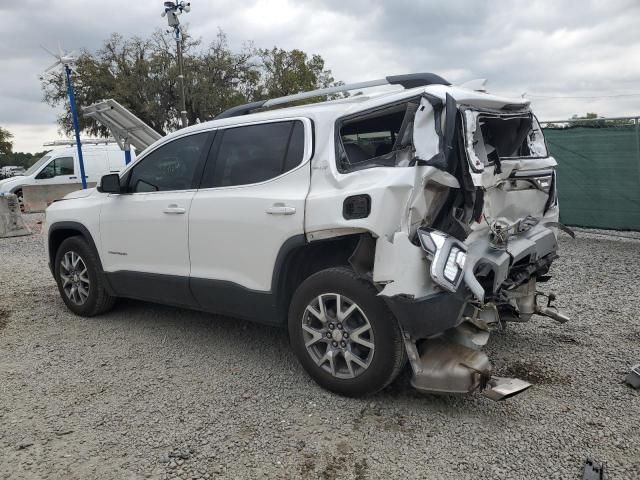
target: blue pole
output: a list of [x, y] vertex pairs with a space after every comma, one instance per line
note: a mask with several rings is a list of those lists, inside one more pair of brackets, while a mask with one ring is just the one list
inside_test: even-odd
[[125, 152], [124, 150], [125, 156], [125, 162], [127, 166], [131, 161], [131, 153], [129, 148], [127, 145]]
[[87, 189], [87, 185], [84, 166], [80, 137], [79, 125], [74, 92], [71, 81], [71, 70], [68, 65], [65, 65], [65, 69], [67, 88], [70, 104], [77, 148], [82, 186], [83, 189]]

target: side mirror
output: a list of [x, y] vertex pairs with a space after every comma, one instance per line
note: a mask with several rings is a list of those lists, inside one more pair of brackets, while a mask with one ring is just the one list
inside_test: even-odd
[[100, 184], [97, 188], [98, 191], [104, 193], [120, 194], [121, 192], [120, 178], [118, 174], [110, 174], [104, 175], [101, 179]]

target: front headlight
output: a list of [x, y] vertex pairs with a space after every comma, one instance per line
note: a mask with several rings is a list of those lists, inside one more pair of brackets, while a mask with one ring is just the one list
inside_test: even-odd
[[454, 292], [458, 289], [463, 276], [463, 272], [466, 259], [466, 247], [463, 243], [456, 239], [439, 231], [424, 227], [418, 230], [418, 236], [422, 246], [431, 262], [430, 274], [435, 283], [449, 291]]

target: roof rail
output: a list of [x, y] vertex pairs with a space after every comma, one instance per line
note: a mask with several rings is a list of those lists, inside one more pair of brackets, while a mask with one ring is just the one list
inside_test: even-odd
[[[96, 145], [107, 144], [116, 142], [115, 138], [110, 137], [106, 138], [81, 138], [80, 141], [82, 145]], [[56, 140], [43, 143], [43, 146], [72, 146], [76, 145], [75, 139], [63, 139], [61, 140]]]
[[435, 84], [444, 85], [450, 85], [450, 83], [436, 74], [426, 72], [424, 73], [418, 73], [392, 76], [388, 76], [382, 79], [355, 83], [314, 90], [272, 99], [258, 101], [245, 104], [230, 108], [215, 117], [215, 120], [248, 114], [260, 108], [266, 108], [318, 96], [324, 96], [353, 90], [386, 85], [400, 85], [406, 89], [413, 88]]

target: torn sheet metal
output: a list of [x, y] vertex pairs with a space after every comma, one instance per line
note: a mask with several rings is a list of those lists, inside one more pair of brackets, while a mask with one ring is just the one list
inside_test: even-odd
[[440, 125], [440, 118], [439, 111], [436, 110], [426, 97], [422, 97], [414, 118], [413, 133], [413, 142], [416, 158], [420, 159], [427, 162], [436, 157], [443, 155], [442, 140], [442, 135]]
[[379, 295], [390, 297], [401, 294], [413, 298], [420, 298], [433, 291], [434, 285], [432, 281], [426, 273], [428, 269], [426, 257], [422, 248], [411, 243], [406, 232], [396, 232], [391, 242], [385, 237], [378, 238], [376, 246], [373, 279], [377, 283], [386, 284]]
[[[377, 237], [390, 236], [399, 231], [413, 233], [417, 227], [429, 215], [435, 215], [440, 206], [439, 199], [450, 188], [459, 186], [455, 177], [434, 167], [428, 165], [408, 168], [381, 167], [362, 170], [346, 175], [336, 177], [330, 171], [313, 171], [312, 174], [321, 177], [315, 180], [317, 185], [309, 194], [305, 219], [307, 235], [310, 240], [331, 237], [320, 232], [328, 230], [338, 231], [342, 228], [362, 229], [371, 233]], [[371, 213], [368, 217], [360, 219], [345, 219], [342, 210], [344, 198], [362, 194], [370, 195], [371, 201]], [[336, 202], [336, 191], [340, 192], [342, 199]]]

